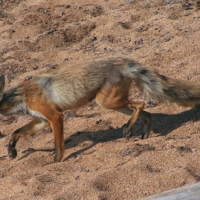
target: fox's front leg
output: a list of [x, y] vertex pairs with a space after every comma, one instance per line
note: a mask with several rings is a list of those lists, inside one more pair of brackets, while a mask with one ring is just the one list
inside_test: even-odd
[[63, 122], [64, 114], [63, 116], [62, 112], [58, 111], [54, 103], [49, 100], [49, 97], [37, 97], [36, 95], [35, 99], [29, 99], [29, 102], [27, 103], [29, 108], [30, 109], [41, 114], [49, 123], [51, 127], [53, 133], [55, 146], [55, 155], [54, 162], [60, 162], [64, 153], [64, 139], [63, 126]]
[[16, 130], [12, 135], [8, 145], [8, 154], [10, 159], [14, 159], [17, 155], [16, 145], [19, 138], [25, 135], [31, 134], [45, 127], [48, 123], [46, 120], [40, 118], [36, 118], [35, 116], [31, 122], [24, 126]]
[[60, 114], [54, 114], [52, 118], [49, 121], [53, 132], [55, 145], [55, 153], [54, 162], [58, 162], [62, 159], [64, 152], [64, 142], [63, 125], [63, 119], [64, 117], [62, 113], [58, 113]]

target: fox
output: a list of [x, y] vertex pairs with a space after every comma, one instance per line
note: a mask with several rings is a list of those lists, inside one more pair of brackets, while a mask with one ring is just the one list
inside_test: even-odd
[[145, 97], [152, 99], [158, 102], [174, 102], [182, 106], [186, 106], [195, 107], [200, 105], [200, 83], [195, 83], [175, 79], [162, 75], [154, 69], [147, 68], [135, 60], [124, 57], [108, 57], [110, 58], [99, 59], [91, 61], [85, 64], [77, 65], [72, 65], [61, 68], [53, 73], [46, 73], [33, 77], [29, 80], [25, 80], [5, 91], [5, 75], [0, 75], [0, 114], [5, 116], [14, 115], [28, 115], [32, 116], [32, 121], [13, 132], [9, 141], [8, 148], [8, 155], [11, 160], [17, 157], [17, 152], [16, 145], [18, 140], [23, 136], [33, 133], [42, 129], [46, 126], [50, 126], [53, 134], [54, 139], [55, 153], [54, 162], [60, 162], [64, 153], [64, 142], [63, 111], [77, 109], [94, 100], [100, 107], [117, 111], [130, 116], [129, 120], [123, 127], [123, 136], [129, 138], [132, 134], [135, 123], [140, 120], [144, 123], [141, 131], [142, 139], [148, 138], [151, 130], [151, 113], [144, 110], [145, 105], [145, 101], [138, 101], [130, 100], [129, 96], [131, 84], [136, 86]]

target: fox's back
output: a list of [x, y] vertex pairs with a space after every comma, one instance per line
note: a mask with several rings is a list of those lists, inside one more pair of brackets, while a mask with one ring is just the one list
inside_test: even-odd
[[50, 97], [53, 101], [62, 110], [75, 108], [85, 104], [85, 103], [89, 102], [95, 98], [96, 94], [102, 87], [106, 83], [115, 84], [121, 79], [125, 64], [129, 60], [118, 58], [120, 59], [112, 58], [104, 60], [99, 60], [92, 62], [88, 64], [69, 66], [62, 68], [56, 72], [52, 74], [48, 74], [37, 77], [37, 81], [39, 85], [45, 89]]

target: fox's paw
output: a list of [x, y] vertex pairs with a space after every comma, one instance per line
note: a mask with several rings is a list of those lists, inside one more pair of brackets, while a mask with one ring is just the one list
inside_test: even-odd
[[57, 151], [56, 150], [54, 160], [55, 164], [56, 162], [60, 162], [63, 156], [63, 152]]
[[12, 159], [16, 158], [17, 154], [17, 150], [13, 147], [9, 146], [8, 149], [8, 154], [10, 159]]
[[126, 123], [123, 127], [123, 137], [127, 138], [128, 139], [131, 137], [132, 133], [130, 129], [130, 128], [127, 127], [127, 125]]
[[147, 139], [149, 137], [149, 133], [150, 132], [146, 131], [142, 133], [142, 135], [141, 139]]

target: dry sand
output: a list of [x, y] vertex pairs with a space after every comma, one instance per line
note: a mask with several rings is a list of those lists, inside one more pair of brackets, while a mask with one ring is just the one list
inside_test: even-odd
[[[10, 161], [7, 154], [7, 145], [13, 131], [30, 121], [30, 117], [24, 116], [0, 117], [0, 200], [29, 200], [36, 199], [69, 200], [127, 200], [138, 199], [164, 191], [200, 181], [200, 110], [180, 107], [175, 104], [159, 104], [152, 107], [147, 105], [146, 110], [152, 113], [153, 117], [151, 137], [144, 140], [140, 139], [141, 122], [136, 124], [136, 135], [128, 140], [122, 137], [122, 126], [128, 121], [128, 116], [100, 108], [93, 103], [77, 110], [65, 112], [65, 154], [62, 162], [53, 164], [54, 144], [51, 130], [47, 128], [39, 133], [26, 136], [20, 139], [17, 145], [18, 155], [16, 159]], [[110, 56], [124, 56], [132, 58], [170, 77], [196, 82], [200, 80], [200, 11], [196, 1], [176, 0], [167, 1], [163, 0], [152, 1], [148, 0], [90, 0], [86, 1], [80, 0], [57, 1], [51, 0], [0, 0], [0, 74], [6, 74], [7, 89], [19, 82], [46, 71], [54, 71], [61, 67], [76, 63], [77, 65], [92, 59], [103, 58]], [[129, 97], [139, 100], [145, 99], [134, 87]]]

